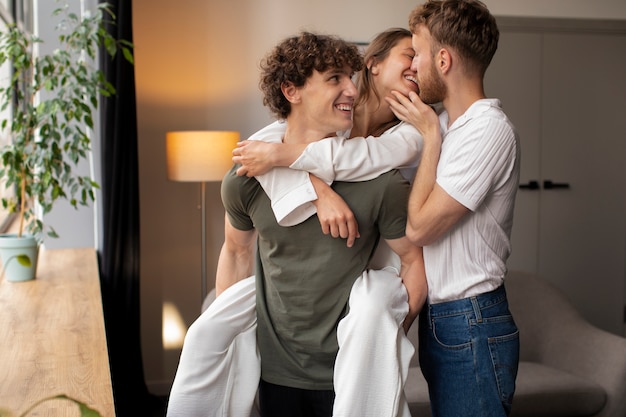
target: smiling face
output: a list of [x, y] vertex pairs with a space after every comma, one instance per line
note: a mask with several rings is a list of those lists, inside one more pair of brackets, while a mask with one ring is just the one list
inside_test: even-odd
[[427, 28], [423, 26], [418, 26], [412, 37], [412, 44], [415, 55], [410, 69], [417, 72], [418, 93], [422, 101], [427, 104], [435, 104], [443, 101], [447, 94], [447, 88], [437, 68], [433, 55], [433, 40]]
[[302, 87], [298, 87], [299, 100], [298, 111], [298, 117], [307, 124], [309, 129], [314, 129], [328, 133], [347, 130], [352, 127], [353, 106], [357, 95], [357, 89], [351, 78], [353, 74], [350, 68], [345, 67], [341, 69], [332, 69], [322, 72], [315, 70]]
[[411, 67], [414, 55], [411, 37], [406, 37], [399, 40], [396, 45], [391, 48], [385, 59], [372, 65], [370, 69], [373, 76], [374, 84], [379, 97], [384, 97], [389, 95], [392, 90], [398, 91], [405, 95], [412, 91], [417, 92], [416, 73]]

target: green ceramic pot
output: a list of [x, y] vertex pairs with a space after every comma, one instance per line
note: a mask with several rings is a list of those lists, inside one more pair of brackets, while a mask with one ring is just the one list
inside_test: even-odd
[[37, 241], [33, 236], [27, 235], [19, 237], [15, 234], [0, 234], [0, 259], [2, 263], [4, 276], [7, 281], [14, 282], [26, 281], [35, 279], [36, 273], [38, 254], [38, 245]]

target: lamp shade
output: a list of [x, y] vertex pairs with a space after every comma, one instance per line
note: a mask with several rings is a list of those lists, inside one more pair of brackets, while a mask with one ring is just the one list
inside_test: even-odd
[[239, 132], [231, 131], [178, 131], [166, 133], [166, 145], [167, 173], [168, 179], [176, 181], [202, 182], [207, 181], [221, 181], [226, 172], [233, 166], [232, 159], [232, 152], [239, 140]]

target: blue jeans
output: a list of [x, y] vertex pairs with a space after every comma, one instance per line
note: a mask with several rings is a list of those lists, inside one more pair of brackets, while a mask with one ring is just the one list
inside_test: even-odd
[[509, 309], [505, 289], [502, 285], [496, 290], [473, 297], [454, 301], [426, 305], [419, 316], [419, 359], [421, 368], [428, 385], [433, 417], [476, 417], [509, 416], [514, 392], [519, 359], [519, 333]]

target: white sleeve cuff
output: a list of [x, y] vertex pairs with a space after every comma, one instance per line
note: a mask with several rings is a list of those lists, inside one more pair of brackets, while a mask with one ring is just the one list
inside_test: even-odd
[[282, 195], [272, 200], [272, 208], [279, 225], [286, 227], [295, 225], [304, 221], [316, 213], [316, 206], [311, 202], [317, 199], [317, 195], [312, 184], [308, 182], [286, 192]]

